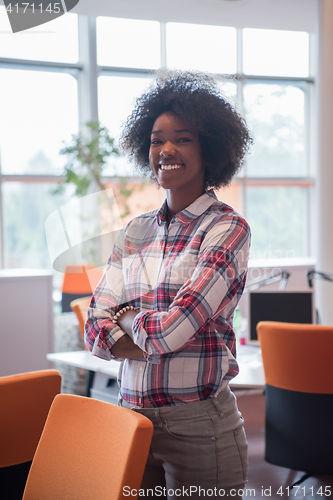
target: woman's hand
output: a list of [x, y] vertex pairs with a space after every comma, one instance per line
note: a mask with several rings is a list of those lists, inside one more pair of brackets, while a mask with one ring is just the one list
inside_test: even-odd
[[183, 295], [190, 289], [190, 286], [191, 280], [187, 280], [184, 285], [180, 288], [175, 297], [169, 308], [170, 309], [173, 307], [177, 306], [181, 303], [183, 299]]
[[133, 324], [135, 318], [138, 313], [138, 311], [130, 310], [128, 310], [118, 318], [117, 323], [123, 331], [125, 331], [130, 338], [133, 338], [132, 328]]
[[120, 338], [114, 345], [111, 350], [112, 354], [118, 357], [123, 358], [127, 358], [136, 359], [144, 357], [143, 351], [132, 341], [133, 335], [132, 330], [133, 322], [135, 317], [138, 313], [138, 311], [129, 310], [124, 313], [118, 318], [117, 323], [123, 331], [127, 334]]
[[[112, 354], [118, 357], [129, 358], [135, 359], [143, 357], [143, 351], [134, 343], [132, 339], [133, 337], [132, 328], [134, 320], [138, 312], [133, 310], [129, 310], [124, 313], [118, 318], [117, 323], [120, 327], [127, 335], [124, 336], [117, 341], [111, 350]], [[177, 306], [182, 302], [183, 296], [190, 288], [191, 280], [187, 280], [184, 285], [180, 288], [175, 297], [169, 308], [170, 309], [173, 307]]]
[[140, 359], [144, 357], [143, 351], [138, 347], [128, 335], [125, 335], [119, 339], [113, 346], [111, 350], [112, 355], [116, 356], [119, 358]]

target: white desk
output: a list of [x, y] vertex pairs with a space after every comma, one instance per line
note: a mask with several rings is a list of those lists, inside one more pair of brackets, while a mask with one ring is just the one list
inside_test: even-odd
[[47, 354], [47, 359], [50, 361], [57, 362], [95, 372], [92, 386], [90, 392], [90, 396], [96, 399], [116, 404], [118, 392], [117, 377], [119, 366], [119, 362], [113, 360], [109, 361], [103, 360], [92, 355], [89, 351], [85, 350], [86, 351], [79, 351], [56, 353]]
[[99, 373], [103, 373], [109, 375], [110, 378], [117, 378], [117, 375], [119, 366], [119, 362], [115, 361], [106, 361], [101, 359], [93, 356], [89, 351], [86, 350], [82, 351], [78, 351], [55, 353], [47, 354], [47, 359], [51, 361], [63, 363], [72, 366], [85, 369]]
[[230, 381], [230, 387], [240, 389], [263, 389], [265, 385], [265, 379], [261, 354], [261, 351], [259, 347], [246, 345], [244, 346], [240, 345], [237, 349], [237, 361], [238, 361], [240, 370], [238, 375]]
[[[62, 363], [79, 368], [81, 368], [95, 372], [94, 381], [91, 390], [91, 397], [116, 404], [118, 389], [116, 381], [119, 367], [119, 362], [115, 361], [106, 361], [91, 355], [89, 351], [75, 351], [73, 352], [68, 352], [47, 354], [47, 360]], [[258, 347], [246, 346], [239, 346], [238, 351], [238, 360], [240, 368], [240, 372], [230, 383], [230, 387], [235, 390], [249, 390], [258, 389], [263, 390], [265, 382], [260, 350]]]

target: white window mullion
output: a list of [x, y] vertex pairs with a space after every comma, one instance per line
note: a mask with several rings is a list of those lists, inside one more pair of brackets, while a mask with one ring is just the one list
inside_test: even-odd
[[161, 21], [160, 26], [160, 52], [161, 68], [165, 68], [167, 66], [166, 47], [166, 23]]
[[238, 75], [242, 75], [243, 73], [243, 31], [241, 28], [237, 28], [237, 35], [236, 33], [237, 39], [237, 61], [236, 66]]
[[89, 121], [98, 121], [98, 108], [97, 85], [98, 72], [97, 59], [96, 24], [96, 19], [92, 17], [84, 16], [79, 15], [79, 52], [80, 62], [83, 67], [79, 77], [78, 93], [79, 105], [79, 122], [81, 127]]
[[[242, 29], [238, 28], [236, 36], [237, 36], [237, 59], [236, 63], [237, 73], [238, 78], [237, 81], [237, 107], [241, 115], [244, 116], [243, 91], [244, 80], [243, 77], [243, 33]], [[242, 174], [238, 177], [239, 187], [239, 209], [241, 214], [246, 218], [246, 177], [247, 173], [246, 168], [246, 162]]]

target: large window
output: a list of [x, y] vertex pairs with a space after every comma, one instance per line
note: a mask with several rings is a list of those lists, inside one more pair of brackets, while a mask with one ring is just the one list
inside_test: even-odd
[[266, 82], [252, 82], [245, 83], [243, 92], [244, 102], [244, 115], [255, 140], [252, 152], [247, 159], [247, 175], [251, 177], [301, 177], [307, 175], [307, 139], [305, 114], [308, 100], [307, 87], [303, 85], [297, 85], [288, 83]]
[[43, 71], [34, 71], [27, 69], [0, 69], [0, 116], [1, 166], [3, 174], [59, 174], [62, 170], [64, 160], [58, 155], [64, 141], [70, 140], [72, 134], [78, 131], [78, 112], [77, 81], [72, 75], [64, 73]]
[[[99, 106], [98, 108], [99, 118], [104, 125], [108, 127], [110, 133], [115, 139], [119, 139], [120, 131], [124, 120], [131, 112], [133, 108], [135, 99], [149, 84], [151, 78], [142, 76], [126, 76], [113, 72], [103, 71], [98, 78], [98, 98]], [[129, 175], [133, 174], [132, 167], [127, 163], [125, 158], [113, 158], [108, 169], [104, 173], [111, 175]]]
[[[155, 71], [162, 67], [203, 70], [218, 75], [223, 90], [245, 118], [254, 138], [252, 153], [247, 157], [245, 167], [230, 187], [219, 192], [219, 198], [234, 206], [250, 223], [252, 230], [252, 258], [259, 259], [278, 257], [296, 258], [310, 256], [311, 230], [309, 212], [313, 186], [312, 168], [310, 161], [313, 146], [310, 127], [313, 77], [310, 73], [309, 34], [298, 32], [199, 25], [101, 17], [82, 23], [75, 14], [67, 14], [26, 34], [7, 35], [6, 43], [0, 45], [0, 179], [2, 214], [0, 221], [1, 241], [1, 267], [52, 267], [46, 245], [44, 224], [47, 217], [69, 199], [67, 193], [61, 196], [52, 194], [65, 160], [58, 153], [64, 142], [78, 132], [81, 121], [100, 119], [117, 140], [123, 122], [132, 109], [135, 98], [147, 87]], [[112, 158], [106, 173], [106, 181], [116, 175], [134, 175], [125, 158]], [[9, 26], [4, 7], [0, 7], [0, 30], [8, 32]], [[78, 41], [90, 40], [97, 49], [96, 55], [87, 50], [79, 51], [85, 44]]]
[[67, 14], [54, 20], [50, 23], [32, 28], [27, 31], [17, 33], [12, 37], [9, 21], [5, 11], [5, 7], [0, 6], [0, 30], [3, 37], [0, 47], [0, 58], [10, 58], [59, 63], [77, 63], [79, 55], [78, 50], [78, 27], [77, 16], [74, 14]]
[[236, 29], [228, 27], [199, 25], [176, 23], [167, 23], [166, 28], [166, 63], [168, 67], [180, 69], [199, 69], [202, 71], [225, 74], [236, 74]]
[[100, 66], [126, 67], [125, 68], [157, 69], [161, 66], [160, 57], [160, 26], [158, 22], [126, 19], [98, 17], [97, 20], [97, 61]]
[[309, 35], [303, 32], [299, 32], [257, 29], [243, 29], [243, 69], [245, 74], [250, 75], [255, 75], [281, 77], [309, 77]]
[[4, 266], [8, 268], [43, 268], [47, 269], [51, 267], [50, 257], [47, 246], [45, 230], [45, 222], [48, 216], [60, 206], [64, 205], [69, 199], [68, 193], [60, 195], [50, 195], [55, 184], [48, 182], [22, 182], [4, 182], [3, 187], [2, 198], [4, 209], [3, 221], [4, 243]]

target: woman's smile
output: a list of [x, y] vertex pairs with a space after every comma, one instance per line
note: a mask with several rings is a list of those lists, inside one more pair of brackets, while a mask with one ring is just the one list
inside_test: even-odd
[[159, 164], [161, 170], [164, 171], [179, 170], [184, 165], [170, 164]]

